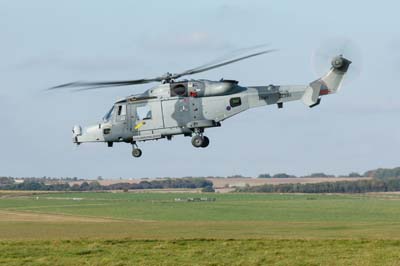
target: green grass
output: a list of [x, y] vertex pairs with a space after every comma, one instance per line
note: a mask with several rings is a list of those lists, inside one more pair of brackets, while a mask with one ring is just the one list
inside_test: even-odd
[[7, 242], [0, 243], [0, 265], [52, 265], [183, 265], [398, 265], [400, 258], [400, 241], [393, 241], [331, 240], [327, 241], [315, 240], [311, 241], [303, 240], [203, 240], [198, 240], [153, 241], [127, 240], [75, 241]]
[[[181, 197], [192, 197], [197, 196], [192, 194], [169, 194], [143, 193], [139, 194], [129, 193], [85, 193], [75, 194], [41, 195], [38, 200], [33, 197], [0, 200], [0, 209], [41, 212], [60, 214], [80, 215], [132, 220], [136, 219], [156, 221], [244, 221], [307, 222], [365, 222], [369, 223], [376, 222], [396, 222], [400, 220], [400, 197], [385, 201], [382, 197], [331, 195], [333, 196], [315, 195], [262, 195], [242, 194], [208, 195], [217, 198], [217, 202], [174, 202], [174, 198]], [[71, 198], [83, 198], [79, 201], [75, 201]]]
[[[400, 265], [400, 195], [393, 194], [357, 195], [219, 194], [143, 193], [58, 193], [56, 194], [24, 195], [0, 198], [0, 265], [211, 265], [392, 265]], [[174, 198], [201, 197], [216, 197], [216, 202], [174, 202]], [[15, 213], [28, 215], [26, 219], [8, 220], [1, 217]], [[48, 214], [47, 220], [37, 219]], [[78, 218], [76, 221], [62, 218]], [[29, 218], [29, 214], [35, 214], [34, 218]]]

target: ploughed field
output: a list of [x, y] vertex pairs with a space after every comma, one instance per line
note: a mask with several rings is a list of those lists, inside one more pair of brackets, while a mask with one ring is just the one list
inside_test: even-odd
[[[340, 195], [242, 194], [125, 193], [57, 193], [45, 194], [13, 193], [0, 192], [0, 265], [193, 265], [263, 265], [267, 264], [286, 265], [340, 265], [344, 264], [363, 265], [400, 265], [400, 194]], [[211, 201], [186, 201], [190, 198], [207, 198]]]

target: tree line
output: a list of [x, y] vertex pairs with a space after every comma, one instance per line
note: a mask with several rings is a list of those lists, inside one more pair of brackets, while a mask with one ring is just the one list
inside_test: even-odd
[[[210, 176], [206, 178], [204, 177], [168, 178], [157, 180], [144, 180], [139, 183], [128, 183], [124, 182], [108, 185], [102, 185], [97, 181], [83, 181], [80, 183], [71, 184], [68, 182], [80, 180], [76, 177], [70, 178], [54, 178], [50, 177], [36, 178], [24, 178], [22, 183], [11, 177], [0, 177], [0, 189], [5, 190], [29, 190], [52, 191], [88, 191], [111, 190], [159, 189], [178, 188], [186, 188], [190, 189], [197, 188], [201, 188], [205, 191], [213, 191], [213, 183], [206, 179], [217, 177]], [[369, 180], [343, 181], [335, 182], [329, 182], [310, 184], [293, 184], [265, 185], [254, 187], [239, 188], [237, 191], [242, 192], [257, 192], [292, 193], [354, 193], [375, 192], [400, 191], [400, 167], [390, 169], [386, 169], [382, 168], [368, 171], [361, 175], [355, 172], [349, 174], [348, 177], [359, 177], [363, 176], [373, 178]], [[296, 177], [296, 176], [283, 173], [272, 175], [266, 174], [262, 174], [258, 178], [281, 178]], [[322, 173], [315, 173], [308, 176], [311, 177], [333, 177], [335, 176]], [[234, 175], [227, 177], [219, 177], [222, 178], [247, 178], [240, 175]], [[99, 176], [97, 180], [103, 180]]]
[[101, 185], [98, 181], [84, 182], [77, 184], [70, 185], [69, 183], [52, 183], [48, 184], [41, 180], [36, 180], [28, 179], [21, 183], [16, 183], [8, 178], [0, 178], [0, 189], [5, 190], [18, 190], [41, 191], [90, 191], [113, 190], [124, 190], [147, 189], [157, 189], [180, 188], [187, 188], [191, 189], [212, 187], [213, 183], [203, 178], [183, 178], [146, 181], [142, 181], [139, 183], [119, 183], [107, 185]]
[[[380, 179], [387, 179], [400, 177], [400, 167], [396, 167], [398, 168], [382, 168], [366, 171], [365, 173], [361, 174], [356, 172], [352, 172], [347, 175], [340, 175], [340, 177], [352, 177], [356, 178], [361, 177], [370, 177]], [[298, 178], [296, 177], [302, 178], [302, 177], [306, 178], [332, 177], [336, 177], [335, 175], [331, 174], [326, 174], [322, 172], [316, 172], [318, 173], [314, 173], [304, 176], [297, 176], [292, 174], [280, 173], [272, 175], [271, 175], [267, 173], [258, 175], [258, 178]]]
[[367, 171], [364, 175], [368, 177], [371, 177], [379, 179], [388, 179], [396, 177], [400, 177], [400, 167], [395, 168], [389, 169], [381, 168], [374, 170]]
[[236, 189], [237, 192], [244, 192], [267, 193], [356, 193], [379, 192], [387, 192], [400, 191], [400, 178], [391, 178], [389, 179], [374, 179], [366, 180], [348, 181], [328, 182], [318, 183], [298, 184], [294, 184], [264, 185], [251, 187], [239, 188]]
[[[318, 173], [314, 173], [304, 176], [298, 176], [291, 174], [283, 173], [279, 173], [272, 175], [267, 173], [258, 175], [258, 178], [332, 178], [336, 177], [335, 175], [331, 174], [326, 174], [322, 172], [316, 172]], [[353, 172], [347, 175], [340, 175], [340, 177], [363, 177], [359, 173]]]

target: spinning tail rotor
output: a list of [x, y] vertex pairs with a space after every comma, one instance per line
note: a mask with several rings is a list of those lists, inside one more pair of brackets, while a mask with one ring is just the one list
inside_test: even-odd
[[347, 73], [345, 81], [352, 81], [356, 79], [361, 75], [362, 69], [362, 54], [360, 49], [355, 43], [348, 39], [342, 38], [333, 38], [322, 42], [320, 46], [313, 52], [311, 61], [314, 72], [316, 76], [320, 77], [324, 75], [329, 71], [329, 67], [332, 66], [335, 68], [339, 63], [343, 63], [343, 59], [349, 58], [352, 62], [351, 67], [346, 70]]

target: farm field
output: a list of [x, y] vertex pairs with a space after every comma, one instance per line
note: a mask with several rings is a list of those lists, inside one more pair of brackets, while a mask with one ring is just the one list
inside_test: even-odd
[[[21, 258], [25, 265], [222, 265], [262, 265], [274, 263], [278, 265], [340, 265], [344, 264], [363, 265], [400, 265], [400, 194], [334, 195], [251, 194], [135, 193], [54, 193], [48, 194], [10, 193], [0, 192], [0, 265], [21, 265]], [[217, 199], [211, 202], [175, 202], [176, 198], [183, 198], [206, 197]]]

